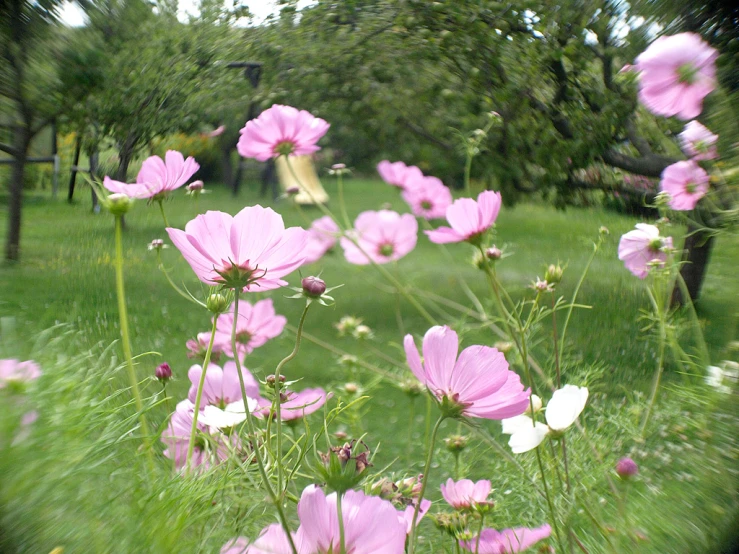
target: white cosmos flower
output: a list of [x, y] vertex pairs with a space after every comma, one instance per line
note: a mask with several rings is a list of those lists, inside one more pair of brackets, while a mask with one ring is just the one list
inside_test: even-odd
[[554, 392], [551, 399], [546, 407], [545, 416], [548, 425], [551, 430], [557, 432], [563, 431], [572, 425], [580, 415], [584, 408], [588, 398], [588, 389], [584, 387], [578, 387], [574, 385], [565, 385], [564, 387]]
[[[530, 415], [521, 415], [502, 420], [502, 433], [510, 435], [509, 444], [513, 453], [521, 453], [529, 451], [539, 446], [550, 432], [562, 432], [573, 424], [584, 409], [588, 396], [588, 388], [571, 385], [565, 385], [564, 387], [554, 392], [551, 399], [547, 405], [545, 413], [546, 424], [539, 422], [534, 423]], [[541, 399], [537, 397], [533, 400], [535, 412], [541, 410]], [[530, 413], [530, 406], [526, 413]]]
[[503, 429], [503, 433], [511, 435], [508, 443], [511, 448], [512, 452], [517, 454], [529, 451], [539, 446], [549, 432], [549, 427], [541, 422], [534, 423], [530, 417], [525, 415], [520, 415], [515, 417], [502, 420]]
[[[226, 405], [224, 409], [211, 405], [206, 406], [201, 413], [198, 420], [207, 426], [219, 429], [225, 429], [230, 428], [246, 420], [243, 401], [240, 400]], [[250, 412], [254, 412], [258, 407], [257, 399], [247, 398], [247, 401]]]
[[533, 409], [534, 413], [538, 413], [542, 408], [543, 405], [542, 400], [538, 395], [532, 393], [531, 398], [531, 403], [526, 409], [525, 414], [531, 414], [531, 404], [533, 404]]

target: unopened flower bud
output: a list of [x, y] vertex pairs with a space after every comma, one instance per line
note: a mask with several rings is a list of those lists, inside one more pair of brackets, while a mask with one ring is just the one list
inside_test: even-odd
[[[271, 388], [275, 388], [276, 380], [277, 382], [275, 375], [271, 374], [266, 377], [265, 382], [267, 386]], [[280, 375], [279, 381], [280, 383], [284, 383], [286, 379], [284, 375]]]
[[619, 460], [616, 465], [616, 471], [619, 476], [623, 479], [628, 479], [632, 477], [638, 473], [638, 467], [634, 460], [628, 457], [624, 457]]
[[502, 121], [502, 116], [496, 111], [491, 111], [487, 113], [491, 120], [498, 122]]
[[553, 290], [553, 286], [545, 280], [542, 280], [537, 277], [537, 280], [533, 283], [532, 288], [538, 292], [547, 292]]
[[664, 207], [668, 206], [672, 198], [670, 194], [666, 191], [662, 191], [656, 195], [655, 200], [655, 205], [659, 207]]
[[339, 332], [339, 336], [344, 336], [348, 334], [351, 334], [362, 321], [362, 319], [351, 316], [343, 316], [338, 323], [334, 325]]
[[492, 247], [488, 248], [485, 252], [488, 259], [495, 261], [499, 260], [502, 256], [502, 251], [494, 245]]
[[498, 341], [492, 346], [505, 355], [511, 352], [514, 348], [514, 343], [509, 341]]
[[610, 233], [609, 229], [605, 226], [601, 226], [599, 229], [599, 234], [606, 236], [610, 234]]
[[289, 187], [285, 191], [288, 196], [294, 196], [300, 193], [300, 188], [296, 185], [294, 185]]
[[229, 304], [228, 300], [224, 294], [220, 293], [213, 293], [207, 298], [206, 302], [206, 306], [208, 310], [212, 313], [216, 314], [220, 314], [224, 313], [228, 308]]
[[309, 276], [302, 279], [301, 283], [303, 291], [307, 296], [313, 298], [317, 298], [321, 296], [326, 290], [326, 286], [325, 282], [321, 279], [313, 276]]
[[339, 440], [345, 440], [348, 438], [348, 434], [346, 432], [342, 431], [338, 431], [334, 433], [334, 436]]
[[202, 180], [196, 180], [186, 186], [186, 194], [196, 196], [204, 191], [204, 184]]
[[550, 263], [545, 274], [545, 281], [551, 284], [555, 285], [561, 282], [563, 274], [563, 269], [559, 264], [555, 265]]
[[165, 245], [163, 240], [161, 239], [153, 239], [147, 246], [148, 250], [152, 251], [155, 250], [159, 251], [160, 250], [168, 247], [169, 246]]
[[531, 397], [531, 401], [529, 405], [528, 404], [524, 413], [531, 416], [532, 404], [534, 413], [539, 412], [542, 408], [543, 405], [542, 400], [538, 395], [532, 394]]
[[372, 330], [366, 325], [358, 325], [354, 330], [352, 334], [356, 338], [361, 340], [364, 339], [371, 338], [373, 334]]
[[410, 379], [403, 381], [400, 385], [401, 390], [410, 397], [414, 398], [421, 395], [424, 391], [424, 387], [418, 380], [414, 379]]
[[357, 384], [355, 383], [345, 383], [344, 388], [345, 392], [351, 395], [355, 394], [358, 392], [359, 388]]
[[168, 363], [164, 362], [158, 366], [155, 371], [155, 375], [158, 380], [163, 381], [168, 381], [172, 376], [172, 372], [171, 368]]
[[454, 454], [457, 455], [467, 447], [468, 443], [468, 437], [460, 435], [452, 435], [452, 436], [445, 438], [444, 441], [447, 449]]
[[113, 215], [118, 216], [123, 215], [129, 211], [132, 205], [133, 201], [129, 196], [121, 193], [115, 193], [108, 196], [105, 202], [108, 209]]
[[343, 355], [339, 360], [339, 364], [344, 366], [351, 367], [357, 364], [358, 360], [359, 359], [355, 356], [351, 355]]

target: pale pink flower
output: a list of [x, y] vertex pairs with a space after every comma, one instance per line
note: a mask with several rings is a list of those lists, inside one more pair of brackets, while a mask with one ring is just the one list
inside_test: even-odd
[[673, 209], [682, 211], [694, 209], [699, 200], [709, 191], [709, 174], [693, 161], [681, 161], [668, 166], [662, 173], [660, 184], [660, 190], [670, 194], [669, 206]]
[[694, 160], [699, 161], [714, 159], [718, 156], [716, 145], [719, 137], [697, 121], [694, 120], [687, 123], [682, 133], [678, 134], [683, 152]]
[[304, 265], [316, 262], [327, 252], [334, 247], [341, 232], [338, 226], [332, 218], [327, 215], [313, 221], [308, 231], [308, 239], [303, 253], [305, 257]]
[[452, 203], [452, 194], [448, 187], [443, 184], [441, 180], [435, 177], [427, 176], [425, 177], [415, 178], [407, 180], [407, 185], [401, 196], [409, 205], [414, 215], [430, 220], [444, 217], [447, 209]]
[[[175, 411], [172, 415], [168, 426], [161, 435], [161, 441], [168, 447], [163, 451], [164, 456], [174, 460], [176, 469], [184, 468], [187, 460], [187, 455], [194, 414], [194, 404], [189, 400], [183, 400], [177, 404]], [[196, 437], [191, 460], [191, 467], [197, 467], [201, 466], [206, 469], [228, 458], [229, 450], [227, 444], [228, 438], [216, 432], [212, 437], [212, 443]], [[198, 421], [197, 428], [200, 433], [206, 432], [206, 426]]]
[[450, 477], [446, 483], [441, 485], [441, 492], [444, 499], [456, 510], [467, 510], [472, 509], [479, 505], [489, 504], [488, 497], [492, 489], [490, 480], [482, 480], [475, 482], [468, 479], [464, 479], [454, 482]]
[[288, 284], [281, 278], [298, 268], [304, 261], [303, 251], [307, 240], [307, 232], [297, 226], [285, 229], [282, 217], [271, 209], [258, 205], [244, 208], [234, 216], [218, 211], [209, 211], [188, 222], [184, 231], [172, 228], [166, 229], [172, 241], [181, 252], [200, 280], [209, 285], [222, 284], [230, 288], [242, 288], [246, 291], [258, 291], [271, 290]]
[[412, 336], [406, 335], [404, 344], [408, 365], [414, 374], [442, 404], [447, 403], [457, 406], [463, 416], [498, 420], [523, 414], [529, 404], [530, 389], [525, 390], [518, 375], [510, 370], [504, 355], [494, 348], [477, 345], [464, 349], [457, 360], [458, 346], [458, 335], [447, 326], [435, 326], [428, 330], [423, 339], [423, 364]]
[[4, 388], [11, 383], [21, 383], [31, 381], [37, 379], [42, 374], [39, 365], [35, 362], [29, 360], [21, 362], [16, 359], [4, 359], [0, 361], [0, 389]]
[[[416, 501], [413, 502], [402, 510], [398, 510], [398, 516], [406, 527], [406, 535], [411, 533], [414, 514], [416, 506]], [[421, 520], [428, 512], [432, 504], [430, 500], [424, 499], [421, 502], [416, 522], [416, 527], [418, 526]]]
[[[308, 388], [299, 392], [289, 391], [283, 393], [287, 398], [281, 402], [281, 419], [284, 421], [290, 421], [304, 417], [317, 411], [332, 397], [331, 393], [327, 394], [325, 390], [321, 388]], [[262, 399], [259, 404], [265, 408], [262, 411], [265, 417], [270, 413], [271, 400]]]
[[[344, 525], [346, 553], [355, 554], [401, 554], [405, 551], [406, 525], [399, 516], [397, 511], [390, 502], [374, 496], [366, 496], [363, 492], [350, 490], [342, 497], [342, 517]], [[300, 526], [293, 536], [294, 541], [299, 554], [324, 554], [340, 552], [340, 540], [336, 493], [326, 495], [322, 489], [314, 485], [305, 488], [298, 504], [298, 512]], [[246, 550], [246, 554], [291, 554], [289, 543], [283, 529], [278, 524], [273, 524], [263, 530], [259, 538]]]
[[417, 241], [418, 224], [414, 216], [410, 214], [401, 215], [396, 212], [388, 210], [362, 212], [355, 221], [354, 229], [350, 232], [356, 240], [357, 244], [347, 237], [341, 238], [341, 243], [346, 259], [351, 263], [359, 265], [365, 265], [373, 262], [383, 264], [400, 259], [413, 250]]
[[244, 128], [240, 130], [241, 135], [237, 145], [237, 149], [240, 155], [247, 158], [253, 158], [261, 162], [283, 155], [293, 155], [298, 156], [312, 154], [320, 149], [316, 142], [325, 134], [330, 126], [325, 120], [315, 117], [307, 111], [297, 109], [293, 107], [276, 104], [263, 112], [258, 117], [247, 122]]
[[[223, 407], [234, 402], [243, 401], [243, 397], [235, 361], [227, 361], [222, 368], [214, 364], [210, 364], [207, 369], [202, 393], [200, 411], [208, 405]], [[201, 365], [193, 365], [188, 372], [188, 377], [191, 383], [188, 393], [188, 401], [195, 403], [197, 391], [203, 369]], [[248, 398], [259, 399], [259, 384], [247, 368], [241, 366], [241, 373], [244, 380], [246, 394]]]
[[499, 192], [491, 191], [484, 191], [478, 196], [477, 201], [470, 198], [459, 198], [446, 210], [446, 218], [451, 227], [440, 227], [435, 230], [425, 232], [432, 242], [441, 244], [467, 241], [474, 242], [480, 239], [483, 233], [492, 227], [498, 215], [502, 200]]
[[466, 550], [483, 554], [512, 554], [522, 552], [535, 544], [551, 535], [551, 529], [550, 525], [546, 524], [540, 527], [532, 529], [526, 528], [520, 528], [506, 529], [500, 532], [494, 529], [486, 528], [480, 533], [479, 550], [477, 548], [477, 536], [467, 541], [459, 541], [460, 546]]
[[[272, 299], [263, 299], [253, 305], [245, 300], [239, 300], [239, 311], [236, 329], [236, 341], [237, 353], [240, 359], [265, 343], [281, 334], [287, 322], [286, 317], [276, 314]], [[233, 358], [235, 355], [232, 349], [231, 338], [234, 320], [234, 306], [233, 303], [228, 312], [218, 316], [215, 342], [226, 355]]]
[[[187, 356], [189, 358], [197, 358], [204, 361], [205, 356], [210, 340], [211, 332], [202, 332], [197, 334], [195, 339], [186, 340]], [[216, 342], [214, 342], [211, 352], [211, 362], [216, 363], [218, 362], [223, 351], [223, 345]]]
[[620, 240], [618, 250], [618, 257], [633, 274], [641, 279], [646, 277], [652, 263], [664, 263], [667, 258], [667, 250], [671, 249], [673, 245], [671, 237], [661, 237], [658, 228], [653, 225], [640, 223], [636, 225], [636, 229], [624, 234]]
[[164, 161], [158, 156], [151, 156], [144, 161], [138, 174], [135, 184], [127, 184], [104, 177], [104, 187], [115, 193], [122, 193], [132, 198], [144, 199], [149, 198], [159, 198], [184, 185], [200, 167], [193, 157], [185, 158], [179, 151], [167, 150]]
[[380, 176], [386, 183], [404, 190], [409, 180], [413, 180], [423, 178], [423, 174], [419, 168], [415, 166], [407, 166], [401, 161], [392, 163], [387, 160], [382, 160], [377, 166], [377, 170]]
[[[220, 554], [246, 554], [249, 543], [248, 539], [245, 537], [238, 537], [227, 542], [220, 550]], [[261, 554], [261, 552], [256, 549], [249, 551], [253, 554]], [[276, 524], [279, 528], [279, 524]]]
[[659, 37], [636, 59], [635, 67], [639, 74], [640, 87], [639, 96], [642, 103], [654, 114], [667, 117], [676, 116], [684, 120], [693, 119], [701, 113], [703, 99], [716, 88], [716, 75], [715, 62], [719, 52], [704, 42], [697, 33], [681, 33], [676, 35]]

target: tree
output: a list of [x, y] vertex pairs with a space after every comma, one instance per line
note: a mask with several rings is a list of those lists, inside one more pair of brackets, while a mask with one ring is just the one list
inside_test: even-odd
[[56, 21], [56, 11], [61, 4], [61, 0], [0, 0], [0, 111], [8, 119], [9, 140], [0, 141], [0, 149], [14, 158], [9, 189], [8, 224], [4, 256], [6, 260], [15, 261], [20, 259], [21, 222], [23, 198], [23, 183], [29, 148], [32, 140], [39, 132], [64, 111], [73, 100], [72, 95], [80, 91], [65, 90], [65, 83], [60, 80], [60, 68], [63, 63], [63, 55], [60, 48], [65, 40]]

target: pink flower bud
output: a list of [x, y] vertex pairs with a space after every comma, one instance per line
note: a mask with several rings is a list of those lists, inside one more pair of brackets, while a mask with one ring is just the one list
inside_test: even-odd
[[325, 282], [321, 279], [313, 276], [310, 276], [302, 279], [301, 284], [304, 292], [307, 296], [315, 298], [320, 297], [326, 290], [326, 286]]
[[496, 246], [492, 246], [492, 247], [487, 249], [486, 252], [486, 256], [491, 260], [499, 260], [502, 256], [502, 251], [498, 248]]
[[634, 460], [628, 457], [624, 457], [619, 460], [616, 465], [616, 471], [619, 476], [623, 479], [628, 479], [638, 473], [638, 467]]
[[165, 381], [169, 380], [172, 376], [172, 372], [171, 368], [167, 362], [158, 365], [155, 372], [155, 377], [161, 381]]

